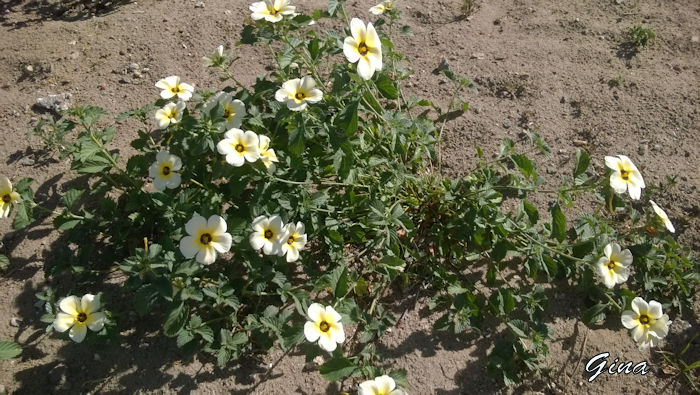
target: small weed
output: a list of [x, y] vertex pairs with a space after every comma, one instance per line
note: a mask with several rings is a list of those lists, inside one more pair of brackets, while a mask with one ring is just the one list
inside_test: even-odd
[[630, 44], [637, 48], [643, 48], [647, 46], [651, 40], [655, 39], [656, 36], [654, 31], [650, 28], [646, 28], [639, 25], [635, 25], [629, 29], [628, 33], [630, 41]]
[[463, 0], [461, 8], [463, 18], [466, 18], [473, 14], [473, 13], [477, 8], [477, 0]]

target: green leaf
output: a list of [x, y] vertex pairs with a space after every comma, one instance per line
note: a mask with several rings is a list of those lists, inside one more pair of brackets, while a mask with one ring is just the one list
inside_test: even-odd
[[134, 296], [134, 309], [139, 315], [143, 316], [148, 312], [158, 303], [159, 299], [159, 291], [154, 285], [150, 284], [146, 284], [137, 290], [136, 294]]
[[340, 126], [345, 132], [346, 137], [353, 136], [357, 132], [358, 128], [358, 110], [359, 102], [356, 101], [349, 104], [342, 113], [339, 117], [340, 121]]
[[186, 331], [181, 331], [177, 336], [176, 343], [179, 348], [181, 348], [186, 344], [194, 340], [194, 336], [191, 331], [184, 330]]
[[63, 197], [63, 200], [65, 205], [69, 210], [73, 208], [80, 198], [84, 192], [84, 190], [80, 189], [71, 189], [65, 193]]
[[2, 254], [0, 254], [0, 269], [3, 269], [9, 266], [10, 262], [9, 258], [6, 256]]
[[555, 203], [550, 210], [552, 218], [551, 225], [551, 236], [560, 242], [564, 241], [566, 237], [566, 218], [561, 209], [558, 203]]
[[512, 155], [513, 160], [521, 172], [529, 179], [533, 179], [537, 177], [537, 174], [535, 170], [535, 166], [533, 162], [528, 159], [525, 155], [521, 154]]
[[6, 359], [13, 358], [21, 354], [22, 350], [20, 345], [12, 341], [0, 341], [0, 359]]
[[16, 214], [11, 227], [15, 230], [18, 230], [26, 227], [31, 224], [34, 220], [33, 211], [25, 202], [15, 205], [16, 210]]
[[173, 337], [177, 335], [184, 326], [189, 316], [189, 307], [182, 302], [170, 311], [164, 323], [163, 328], [164, 334], [169, 337]]
[[528, 324], [521, 320], [512, 320], [507, 322], [507, 326], [512, 330], [514, 334], [520, 338], [527, 338]]
[[605, 311], [609, 308], [607, 303], [598, 303], [585, 311], [582, 316], [582, 320], [588, 327], [596, 323], [600, 322], [604, 320], [606, 315]]
[[575, 178], [583, 174], [588, 168], [590, 162], [590, 158], [589, 154], [585, 151], [578, 149], [576, 152], [576, 165], [573, 174]]
[[332, 271], [329, 276], [330, 284], [333, 294], [335, 298], [342, 298], [347, 294], [348, 290], [348, 272], [346, 266], [343, 264], [341, 264]]
[[350, 376], [357, 368], [349, 359], [341, 357], [334, 357], [322, 365], [321, 365], [319, 370], [321, 374], [326, 380], [331, 381], [338, 381]]
[[392, 370], [388, 375], [392, 378], [393, 378], [397, 386], [398, 387], [402, 388], [406, 388], [410, 386], [407, 379], [407, 371], [404, 369], [395, 369], [397, 370]]
[[385, 74], [381, 74], [375, 83], [376, 86], [379, 91], [385, 98], [394, 100], [399, 97], [399, 92], [397, 88], [391, 79]]
[[335, 16], [336, 12], [340, 9], [340, 7], [344, 1], [345, 0], [329, 0], [328, 5], [328, 12], [331, 16]]
[[289, 135], [289, 151], [292, 155], [299, 156], [304, 152], [305, 147], [305, 143], [304, 128], [302, 124], [292, 130]]

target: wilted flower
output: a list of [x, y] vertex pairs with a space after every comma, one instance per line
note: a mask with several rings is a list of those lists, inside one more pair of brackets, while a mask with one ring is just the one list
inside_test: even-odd
[[156, 161], [149, 167], [149, 176], [154, 179], [154, 185], [157, 191], [163, 191], [167, 188], [173, 189], [178, 187], [181, 182], [181, 177], [179, 173], [177, 173], [182, 167], [182, 162], [180, 158], [171, 154], [166, 150], [161, 150], [156, 157]]
[[57, 314], [53, 324], [54, 329], [59, 332], [64, 332], [70, 329], [69, 336], [72, 340], [78, 343], [83, 341], [87, 332], [87, 328], [93, 331], [100, 331], [104, 326], [106, 318], [105, 314], [98, 311], [100, 307], [99, 297], [91, 294], [87, 294], [80, 298], [73, 296], [69, 296], [60, 300], [59, 305], [60, 310]]
[[203, 112], [207, 113], [213, 109], [218, 103], [224, 110], [222, 117], [224, 121], [222, 126], [223, 130], [228, 130], [241, 127], [243, 118], [246, 114], [245, 105], [242, 101], [233, 98], [232, 94], [225, 92], [219, 92], [210, 99], [203, 107]]
[[610, 177], [610, 185], [616, 193], [622, 194], [627, 190], [629, 190], [630, 197], [634, 200], [638, 200], [641, 195], [641, 189], [645, 188], [645, 184], [639, 171], [629, 158], [623, 155], [616, 156], [605, 156], [605, 165], [614, 171], [613, 172]]
[[254, 20], [259, 20], [264, 18], [266, 20], [273, 23], [281, 21], [284, 15], [292, 15], [295, 11], [295, 7], [289, 5], [289, 0], [265, 0], [263, 1], [255, 2], [248, 7], [252, 13], [250, 17]]
[[663, 209], [661, 209], [653, 200], [649, 200], [656, 214], [658, 215], [665, 226], [671, 233], [675, 233], [675, 229], [668, 216]]
[[358, 395], [407, 395], [406, 392], [400, 389], [396, 389], [396, 384], [393, 378], [387, 375], [383, 375], [375, 378], [374, 380], [369, 380], [362, 382], [359, 386]]
[[164, 99], [169, 99], [175, 96], [184, 101], [186, 101], [190, 99], [194, 90], [193, 86], [186, 83], [182, 83], [179, 76], [170, 76], [165, 78], [158, 81], [155, 86], [162, 89], [160, 96]]
[[366, 80], [371, 79], [375, 71], [382, 70], [382, 55], [381, 42], [372, 23], [368, 23], [366, 29], [364, 22], [357, 18], [353, 18], [351, 22], [351, 29], [352, 37], [346, 37], [344, 41], [343, 51], [347, 59], [350, 63], [354, 63], [358, 62], [357, 71], [360, 76]]
[[299, 257], [299, 251], [304, 249], [307, 240], [307, 236], [305, 233], [305, 228], [303, 222], [297, 222], [296, 225], [291, 223], [284, 226], [282, 235], [280, 239], [282, 243], [281, 246], [280, 255], [286, 255], [286, 262], [295, 262]]
[[182, 118], [184, 110], [186, 106], [183, 101], [179, 101], [176, 103], [171, 102], [167, 104], [162, 108], [156, 111], [155, 118], [159, 129], [163, 129], [167, 128], [171, 124], [175, 124], [180, 122]]
[[249, 239], [251, 246], [254, 250], [260, 250], [261, 248], [266, 255], [278, 255], [281, 248], [283, 229], [283, 225], [281, 217], [277, 215], [274, 215], [270, 217], [260, 216], [254, 219], [252, 226], [254, 233], [250, 235]]
[[217, 149], [219, 153], [226, 156], [226, 161], [233, 166], [239, 167], [243, 165], [245, 161], [252, 162], [258, 160], [260, 155], [258, 135], [251, 131], [245, 131], [235, 128], [225, 132], [225, 139], [221, 140], [217, 145]]
[[648, 304], [640, 297], [636, 297], [631, 303], [632, 310], [624, 311], [621, 317], [622, 324], [627, 328], [632, 330], [631, 334], [633, 338], [638, 344], [640, 349], [655, 345], [668, 334], [670, 323], [668, 315], [663, 314], [661, 303], [652, 300]]
[[5, 176], [0, 176], [0, 218], [8, 218], [11, 205], [21, 201], [18, 193], [13, 191], [12, 185], [9, 179]]
[[269, 171], [274, 172], [275, 167], [274, 163], [278, 163], [278, 159], [274, 150], [274, 149], [269, 148], [270, 142], [269, 137], [263, 135], [259, 135], [259, 144], [260, 158], [263, 163]]
[[223, 53], [224, 49], [224, 45], [219, 45], [216, 50], [209, 55], [202, 58], [203, 62], [206, 67], [213, 67], [221, 65], [226, 58]]
[[305, 109], [308, 103], [316, 103], [322, 99], [322, 92], [318, 89], [315, 88], [315, 80], [310, 76], [304, 76], [303, 78], [290, 80], [283, 83], [282, 88], [276, 91], [275, 97], [278, 102], [286, 102], [287, 108], [293, 111], [301, 111]]
[[597, 263], [597, 270], [607, 288], [612, 288], [617, 284], [623, 283], [628, 279], [630, 272], [629, 268], [633, 261], [633, 257], [631, 253], [628, 249], [622, 250], [620, 246], [616, 243], [609, 243], [604, 249], [605, 257], [601, 257]]
[[185, 257], [190, 259], [196, 256], [196, 261], [203, 264], [208, 265], [216, 261], [217, 253], [224, 253], [230, 250], [232, 242], [232, 238], [230, 234], [226, 233], [227, 225], [224, 219], [217, 215], [210, 216], [208, 220], [196, 213], [192, 219], [187, 222], [185, 228], [188, 236], [183, 237], [180, 241], [180, 250]]
[[341, 315], [334, 310], [332, 306], [328, 306], [324, 307], [317, 303], [313, 303], [308, 307], [307, 314], [310, 320], [305, 323], [304, 332], [306, 339], [311, 342], [318, 342], [319, 346], [326, 351], [331, 352], [335, 350], [338, 344], [342, 344], [345, 340], [345, 336], [341, 320]]
[[380, 15], [389, 10], [392, 9], [393, 5], [391, 0], [385, 0], [381, 3], [370, 8], [369, 12], [375, 15]]

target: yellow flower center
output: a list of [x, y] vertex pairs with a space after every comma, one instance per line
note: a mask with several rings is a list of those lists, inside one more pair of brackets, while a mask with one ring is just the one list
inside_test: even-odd
[[616, 264], [613, 260], [610, 260], [607, 265], [607, 266], [609, 270], [613, 270], [615, 268]]
[[234, 114], [230, 107], [226, 106], [224, 108], [224, 112], [223, 117], [224, 119], [228, 119]]
[[212, 240], [212, 236], [208, 233], [205, 233], [200, 236], [200, 242], [205, 245], [206, 245], [210, 244]]
[[295, 99], [300, 101], [302, 100], [307, 96], [302, 92], [297, 92], [295, 95]]
[[269, 10], [269, 14], [273, 16], [276, 16], [279, 12], [279, 11], [273, 8]]
[[245, 149], [245, 148], [242, 144], [238, 143], [240, 144], [236, 144], [235, 147], [234, 147], [237, 152], [242, 153]]
[[392, 4], [390, 3], [385, 5], [385, 9], [386, 9], [388, 10], [392, 8]]
[[86, 313], [82, 312], [77, 315], [76, 320], [81, 323], [85, 322], [87, 319], [88, 318]]
[[162, 175], [167, 176], [171, 173], [171, 171], [170, 167], [166, 166], [165, 165], [162, 169]]
[[266, 229], [264, 233], [264, 237], [267, 239], [272, 239], [274, 235], [273, 231], [269, 229]]
[[319, 325], [319, 329], [324, 333], [329, 331], [330, 327], [329, 323], [324, 320], [325, 321], [321, 321], [321, 322]]
[[644, 314], [639, 317], [639, 322], [643, 325], [648, 325], [650, 322], [650, 318], [645, 314]]
[[173, 109], [167, 115], [169, 119], [173, 119], [177, 118], [177, 110]]
[[358, 53], [359, 51], [360, 55], [365, 56], [369, 51], [369, 49], [366, 43], [365, 42], [361, 42], [358, 46]]
[[620, 172], [621, 178], [626, 181], [628, 180], [630, 172], [625, 169], [621, 169]]
[[295, 242], [295, 238], [294, 236], [290, 236], [287, 241], [288, 246], [289, 245], [291, 245]]
[[170, 88], [171, 92], [175, 94], [177, 94], [181, 92], [180, 87], [178, 86], [174, 86]]
[[2, 197], [2, 201], [5, 203], [10, 203], [12, 200], [12, 198], [10, 194], [7, 194]]

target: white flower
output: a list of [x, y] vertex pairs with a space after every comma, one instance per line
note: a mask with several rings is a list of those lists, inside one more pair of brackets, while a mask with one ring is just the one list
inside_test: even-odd
[[259, 144], [260, 158], [263, 163], [270, 172], [274, 172], [275, 167], [275, 163], [278, 163], [278, 159], [274, 150], [274, 149], [269, 148], [270, 142], [269, 137], [263, 135], [259, 135]]
[[262, 249], [265, 255], [278, 255], [281, 248], [283, 232], [283, 225], [281, 217], [277, 215], [274, 215], [270, 217], [260, 216], [254, 219], [252, 226], [254, 233], [250, 235], [249, 239], [251, 246], [254, 250], [258, 250]]
[[362, 382], [359, 386], [358, 395], [407, 395], [406, 392], [400, 389], [396, 389], [396, 383], [389, 375], [384, 375], [374, 378], [376, 379]]
[[156, 111], [155, 118], [159, 129], [163, 129], [167, 128], [171, 124], [175, 124], [180, 122], [186, 105], [183, 101], [179, 101], [176, 103], [171, 102], [167, 104], [162, 108]]
[[319, 346], [326, 351], [331, 352], [335, 350], [338, 344], [342, 344], [345, 340], [345, 336], [342, 323], [340, 322], [342, 318], [340, 314], [335, 311], [331, 306], [324, 307], [317, 303], [313, 303], [308, 307], [307, 314], [310, 320], [305, 323], [304, 332], [306, 339], [311, 342], [318, 342]]
[[260, 154], [258, 137], [254, 132], [250, 131], [245, 132], [239, 129], [234, 128], [225, 133], [225, 139], [221, 140], [217, 145], [217, 149], [219, 153], [226, 156], [226, 161], [233, 166], [239, 167], [243, 165], [246, 161], [251, 162], [258, 161]]
[[218, 253], [224, 253], [230, 250], [232, 242], [232, 238], [230, 234], [226, 233], [227, 225], [224, 219], [217, 215], [210, 216], [208, 220], [197, 214], [185, 224], [185, 230], [189, 234], [180, 240], [180, 250], [185, 257], [190, 259], [196, 256], [196, 261], [205, 265], [209, 265], [215, 261]]
[[203, 62], [206, 67], [210, 67], [217, 66], [223, 63], [225, 57], [223, 53], [224, 47], [223, 45], [219, 45], [215, 51], [211, 54], [202, 58]]
[[298, 260], [299, 256], [299, 251], [304, 249], [307, 242], [307, 236], [305, 233], [305, 228], [303, 222], [297, 222], [296, 225], [291, 223], [284, 226], [282, 235], [280, 239], [282, 243], [280, 251], [281, 256], [286, 254], [286, 262], [294, 262]]
[[83, 341], [87, 332], [87, 328], [93, 331], [100, 331], [104, 326], [106, 318], [105, 314], [98, 311], [100, 307], [99, 297], [91, 294], [87, 294], [80, 298], [73, 296], [69, 296], [59, 301], [59, 307], [61, 311], [57, 313], [56, 317], [53, 323], [54, 329], [59, 332], [64, 332], [70, 329], [69, 336], [72, 340], [78, 343]]
[[668, 315], [663, 313], [661, 304], [653, 300], [648, 303], [640, 297], [636, 297], [631, 303], [632, 310], [624, 311], [621, 317], [622, 324], [627, 328], [632, 330], [631, 334], [633, 338], [638, 344], [640, 349], [646, 348], [650, 346], [654, 346], [658, 344], [659, 340], [667, 336], [670, 323]]
[[283, 83], [282, 88], [276, 91], [275, 97], [278, 102], [286, 102], [287, 108], [293, 111], [302, 111], [307, 107], [307, 103], [316, 103], [322, 99], [322, 92], [318, 89], [315, 88], [315, 80], [310, 76], [304, 76], [303, 78], [290, 80]]
[[289, 5], [289, 0], [265, 0], [263, 1], [255, 2], [248, 7], [251, 12], [251, 19], [256, 20], [264, 19], [267, 21], [275, 23], [281, 21], [284, 15], [292, 15], [295, 11], [295, 7]]
[[357, 71], [360, 76], [366, 80], [371, 79], [375, 71], [382, 70], [382, 55], [381, 42], [372, 23], [368, 23], [366, 29], [364, 24], [359, 18], [353, 18], [351, 22], [351, 29], [352, 37], [346, 37], [344, 41], [343, 50], [346, 57], [350, 63], [354, 63], [358, 62]]
[[392, 1], [390, 0], [386, 0], [381, 3], [370, 8], [369, 12], [375, 15], [380, 15], [389, 10], [393, 7]]
[[616, 193], [621, 194], [628, 190], [630, 195], [631, 199], [636, 200], [640, 199], [641, 193], [641, 189], [645, 188], [645, 184], [639, 171], [629, 158], [623, 155], [616, 156], [605, 156], [605, 163], [607, 167], [613, 170], [613, 172], [610, 177], [610, 185]]
[[656, 214], [658, 215], [665, 226], [671, 233], [675, 233], [675, 229], [668, 216], [653, 200], [649, 200]]
[[175, 96], [184, 101], [186, 101], [190, 99], [195, 88], [191, 85], [180, 81], [180, 77], [176, 76], [170, 76], [165, 78], [158, 81], [155, 86], [162, 89], [160, 96], [164, 99], [169, 99]]
[[617, 284], [624, 283], [628, 279], [630, 272], [629, 268], [633, 261], [633, 257], [631, 253], [628, 249], [622, 250], [620, 246], [616, 243], [609, 243], [604, 249], [605, 257], [601, 257], [598, 261], [596, 265], [598, 273], [606, 286], [611, 289]]
[[173, 189], [178, 187], [181, 182], [181, 177], [179, 173], [177, 173], [182, 167], [182, 162], [180, 158], [171, 154], [166, 150], [161, 150], [156, 157], [156, 161], [149, 167], [149, 176], [154, 179], [154, 185], [157, 190], [162, 192], [167, 188]]
[[226, 92], [219, 92], [210, 99], [203, 107], [203, 112], [208, 113], [215, 107], [217, 103], [223, 108], [224, 112], [222, 117], [224, 121], [223, 130], [228, 130], [236, 128], [240, 128], [243, 118], [246, 114], [245, 105], [241, 100], [234, 99], [232, 95]]
[[5, 218], [9, 217], [10, 207], [14, 204], [21, 201], [19, 193], [13, 191], [12, 185], [9, 179], [5, 176], [0, 176], [0, 218]]

